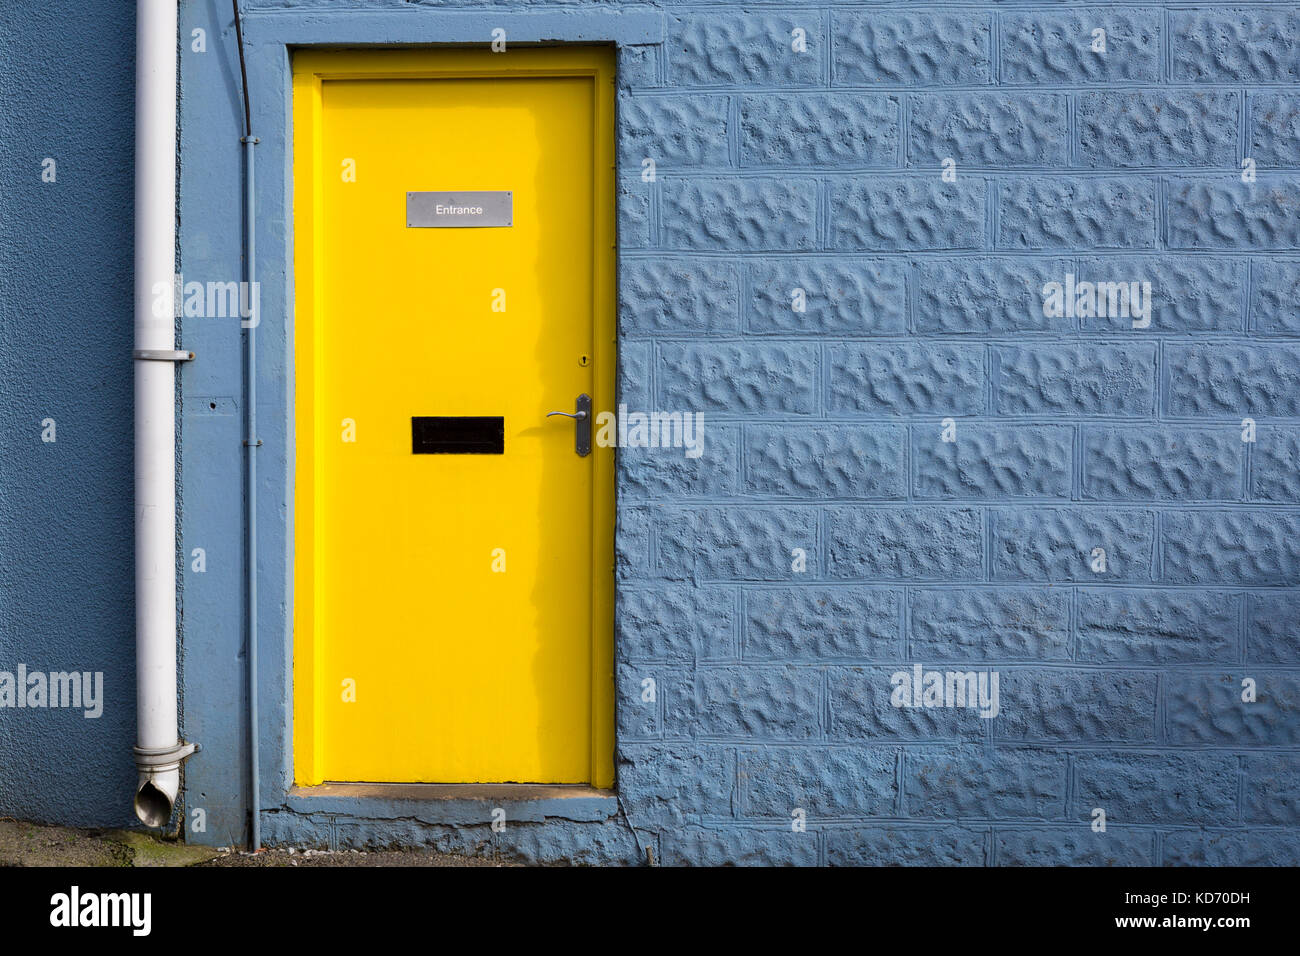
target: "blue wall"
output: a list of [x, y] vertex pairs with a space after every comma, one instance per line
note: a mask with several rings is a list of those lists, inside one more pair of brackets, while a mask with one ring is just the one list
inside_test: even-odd
[[[247, 28], [258, 147], [259, 252], [263, 256], [260, 736], [267, 840], [359, 845], [426, 843], [533, 859], [635, 860], [650, 846], [664, 863], [1300, 863], [1300, 17], [1291, 5], [250, 2]], [[493, 835], [485, 806], [312, 800], [289, 794], [292, 211], [288, 204], [286, 42], [483, 42], [496, 25], [514, 40], [619, 41], [621, 399], [632, 408], [704, 411], [707, 448], [697, 462], [656, 449], [619, 455], [618, 785], [626, 816], [600, 800], [549, 813], [511, 806], [510, 820], [533, 818]], [[187, 799], [209, 822], [193, 839], [222, 844], [243, 838], [248, 781], [243, 775], [238, 327], [221, 319], [186, 322], [184, 341], [201, 359], [183, 371], [183, 546], [208, 551], [208, 571], [184, 576], [185, 732], [205, 750], [187, 763]], [[82, 499], [83, 484], [6, 402], [5, 488], [29, 488], [16, 522], [6, 521], [3, 616], [6, 642], [30, 633], [29, 658], [103, 634], [107, 614], [118, 651], [95, 650], [129, 672], [129, 514], [104, 480], [101, 508], [117, 508], [101, 549], [81, 526], [39, 523], [37, 503], [63, 489], [62, 511]], [[181, 264], [187, 278], [237, 280], [240, 183], [238, 87], [228, 3], [182, 2]], [[84, 302], [53, 311], [31, 343], [45, 357], [38, 375], [6, 310], [6, 389], [24, 374], [52, 399], [86, 405], [84, 361], [104, 361], [100, 387], [116, 397], [129, 478], [129, 361], [85, 356], [77, 371], [49, 344], [62, 324], [66, 342], [87, 342]], [[985, 721], [968, 710], [890, 706], [891, 674], [919, 665], [999, 672], [1001, 715]], [[1043, 316], [1042, 285], [1078, 279], [1152, 283], [1148, 329], [1129, 320]], [[125, 257], [129, 235], [104, 249], [6, 230], [5, 266], [37, 243], [67, 267], [115, 276], [122, 324], [95, 325], [129, 353], [129, 282], [97, 255]], [[49, 781], [25, 809], [40, 818], [118, 812], [130, 770], [74, 813]], [[22, 725], [0, 711], [0, 755], [41, 751], [30, 715]], [[101, 179], [72, 207], [123, 229], [130, 177], [111, 216]], [[29, 607], [36, 593], [104, 594], [104, 604]], [[49, 561], [13, 559], [12, 526]], [[72, 755], [79, 774], [104, 773], [99, 751]], [[67, 554], [108, 554], [107, 566], [79, 565], [70, 581]], [[129, 750], [129, 714], [104, 752]], [[191, 29], [207, 30], [208, 53], [189, 51]], [[1241, 182], [1241, 160], [1257, 163], [1257, 182]], [[1243, 418], [1258, 422], [1257, 441], [1242, 442]], [[956, 420], [956, 442], [941, 441], [942, 419]], [[1106, 30], [1106, 53], [1090, 49], [1094, 29]], [[804, 572], [792, 572], [791, 549], [808, 554]], [[1257, 684], [1257, 701], [1243, 703], [1242, 680]], [[5, 136], [5, 177], [19, 164]], [[659, 175], [649, 184], [638, 175], [652, 157]], [[105, 123], [89, 106], [72, 123]], [[653, 678], [657, 696], [642, 703], [642, 681]], [[943, 160], [956, 162], [955, 182], [941, 178]]]
[[[67, 709], [0, 709], [0, 815], [87, 825], [123, 825], [133, 820], [135, 699], [132, 469], [132, 225], [134, 94], [134, 7], [128, 3], [60, 5], [14, 0], [0, 7], [0, 358], [0, 671], [101, 671], [105, 697], [102, 716], [94, 720]], [[44, 419], [55, 420], [54, 443], [42, 441]], [[44, 159], [54, 159], [54, 182], [42, 182]]]
[[[1287, 5], [1198, 10], [1049, 4], [835, 6], [672, 7], [658, 69], [625, 95], [621, 133], [625, 169], [652, 155], [662, 171], [642, 229], [623, 233], [622, 322], [626, 388], [639, 405], [703, 409], [714, 423], [712, 453], [695, 468], [624, 457], [619, 641], [621, 781], [633, 819], [657, 831], [664, 861], [1151, 864], [1297, 861], [1300, 727], [1300, 541], [1300, 368], [1298, 287], [1300, 98], [1300, 17]], [[892, 708], [890, 675], [918, 663], [939, 670], [997, 669], [1002, 713], [989, 721], [962, 710]], [[1149, 329], [1124, 321], [1044, 317], [1041, 287], [1070, 274], [1089, 280], [1149, 279], [1156, 304]], [[657, 708], [637, 705], [636, 688], [646, 674], [663, 688]], [[786, 38], [805, 26], [810, 52], [793, 56]], [[808, 571], [791, 574], [791, 548], [807, 548]], [[1258, 442], [1242, 443], [1240, 420], [1259, 420]], [[810, 834], [791, 833], [794, 808], [806, 809]], [[1257, 184], [1240, 182], [1243, 157], [1258, 162]], [[1239, 701], [1242, 678], [1258, 682], [1258, 702]], [[1095, 27], [1107, 31], [1105, 54], [1088, 49]], [[807, 290], [807, 312], [791, 310], [793, 288]], [[956, 442], [941, 441], [941, 420], [956, 419]], [[1107, 832], [1091, 831], [1093, 808], [1106, 810]], [[1106, 571], [1092, 570], [1092, 549], [1106, 549]], [[956, 161], [956, 182], [941, 179], [944, 159]]]

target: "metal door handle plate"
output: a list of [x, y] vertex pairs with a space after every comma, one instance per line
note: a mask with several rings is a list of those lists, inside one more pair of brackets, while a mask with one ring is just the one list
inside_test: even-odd
[[590, 396], [584, 393], [579, 395], [575, 401], [575, 413], [569, 413], [558, 411], [549, 412], [546, 417], [559, 416], [568, 417], [575, 420], [575, 453], [581, 457], [587, 456], [590, 452], [591, 425], [590, 420], [591, 400]]

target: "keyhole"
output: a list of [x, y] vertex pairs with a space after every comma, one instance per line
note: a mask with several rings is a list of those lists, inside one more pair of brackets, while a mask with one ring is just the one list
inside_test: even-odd
[[579, 361], [580, 366], [586, 367], [589, 363], [589, 357], [585, 354], [580, 356]]

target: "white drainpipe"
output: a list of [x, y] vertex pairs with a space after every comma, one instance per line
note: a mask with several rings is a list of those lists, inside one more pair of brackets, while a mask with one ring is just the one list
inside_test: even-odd
[[175, 490], [175, 362], [193, 358], [191, 353], [175, 351], [173, 304], [175, 247], [177, 0], [137, 0], [134, 312], [135, 559], [137, 683], [137, 744], [134, 750], [139, 779], [133, 807], [141, 822], [157, 828], [168, 824], [179, 787], [181, 760], [196, 748], [178, 739]]

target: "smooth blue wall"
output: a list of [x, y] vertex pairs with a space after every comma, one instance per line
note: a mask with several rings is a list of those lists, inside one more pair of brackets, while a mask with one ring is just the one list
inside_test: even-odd
[[[98, 720], [64, 709], [0, 709], [0, 815], [87, 825], [129, 824], [135, 776], [131, 752], [135, 723], [132, 418], [132, 231], [134, 88], [134, 6], [128, 3], [60, 4], [8, 0], [0, 8], [0, 670], [103, 672], [105, 703]], [[42, 420], [55, 419], [55, 442], [42, 442]], [[55, 159], [55, 182], [41, 182], [44, 159]]]
[[[1300, 862], [1300, 343], [1300, 17], [1291, 5], [883, 4], [270, 2], [247, 3], [264, 269], [261, 385], [262, 792], [267, 840], [354, 845], [424, 842], [443, 848], [592, 862], [643, 858], [647, 845], [662, 862], [1094, 864]], [[517, 40], [620, 40], [620, 391], [629, 407], [704, 411], [709, 445], [697, 463], [654, 450], [620, 455], [618, 548], [619, 790], [627, 816], [598, 801], [491, 834], [484, 807], [308, 800], [288, 795], [292, 316], [286, 42], [483, 42], [498, 24]], [[241, 840], [246, 802], [240, 613], [239, 336], [234, 323], [199, 319], [183, 332], [201, 360], [184, 371], [184, 549], [206, 548], [208, 572], [185, 575], [186, 733], [205, 747], [187, 766], [187, 802], [208, 812], [204, 843]], [[181, 30], [207, 29], [209, 53], [182, 52], [181, 259], [188, 278], [238, 279], [239, 109], [228, 4], [185, 0]], [[1001, 716], [890, 707], [890, 675], [918, 663], [933, 669], [993, 668], [1001, 674]], [[1042, 316], [1041, 287], [1069, 272], [1086, 279], [1151, 281], [1156, 305], [1151, 324]], [[63, 816], [50, 785], [28, 816]], [[657, 16], [658, 30], [617, 26], [620, 14]], [[45, 640], [84, 641], [68, 620]], [[940, 442], [941, 420], [956, 419], [957, 442]], [[1245, 157], [1259, 164], [1256, 184], [1239, 180]], [[1244, 417], [1258, 421], [1258, 441], [1240, 441]], [[807, 312], [790, 310], [792, 288], [807, 290]], [[791, 549], [807, 550], [807, 571], [791, 572]], [[1095, 28], [1107, 30], [1106, 54], [1088, 49]], [[94, 593], [129, 560], [78, 588]], [[639, 178], [643, 158], [657, 161], [655, 184]], [[1241, 703], [1242, 679], [1256, 681], [1258, 700]], [[790, 50], [794, 28], [806, 30], [808, 52]], [[1106, 833], [1090, 829], [1093, 808], [1107, 811]], [[956, 183], [939, 178], [946, 157], [956, 160]], [[807, 833], [792, 832], [794, 809], [807, 812]], [[641, 703], [645, 678], [656, 680], [657, 700]], [[1105, 573], [1089, 566], [1096, 547], [1107, 551]], [[112, 388], [129, 395], [129, 362]]]

